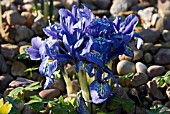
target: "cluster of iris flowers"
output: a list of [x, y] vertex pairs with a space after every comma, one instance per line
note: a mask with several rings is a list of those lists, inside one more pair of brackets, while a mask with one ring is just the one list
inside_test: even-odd
[[139, 35], [134, 32], [134, 28], [138, 22], [138, 18], [133, 14], [129, 14], [123, 22], [121, 17], [116, 17], [112, 23], [109, 19], [105, 17], [101, 18], [97, 18], [90, 9], [83, 5], [84, 9], [78, 8], [75, 4], [72, 8], [72, 12], [66, 9], [59, 9], [60, 21], [60, 26], [55, 25], [50, 25], [43, 29], [44, 33], [49, 37], [47, 39], [43, 40], [39, 37], [32, 38], [32, 48], [29, 48], [26, 50], [32, 60], [42, 60], [39, 68], [39, 72], [46, 77], [46, 81], [44, 85], [44, 89], [48, 88], [54, 83], [54, 78], [53, 73], [58, 69], [59, 64], [64, 63], [70, 62], [70, 61], [76, 65], [76, 72], [78, 72], [82, 69], [91, 77], [95, 77], [95, 80], [90, 84], [89, 89], [92, 103], [99, 104], [107, 100], [112, 93], [111, 87], [107, 81], [109, 78], [113, 78], [114, 82], [118, 85], [113, 73], [111, 69], [106, 65], [111, 61], [116, 58], [120, 55], [124, 54], [133, 58], [133, 51], [128, 43], [129, 43], [132, 38], [136, 36], [137, 42], [137, 47], [138, 49], [143, 42]]

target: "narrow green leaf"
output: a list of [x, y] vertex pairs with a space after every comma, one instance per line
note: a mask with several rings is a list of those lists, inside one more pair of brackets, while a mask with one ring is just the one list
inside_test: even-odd
[[23, 92], [24, 88], [22, 87], [18, 87], [14, 89], [9, 93], [8, 97], [9, 96], [14, 97], [14, 96], [18, 96], [19, 94], [23, 94]]
[[35, 82], [25, 87], [25, 90], [28, 91], [32, 91], [36, 90], [40, 88], [42, 88], [42, 87], [39, 82]]

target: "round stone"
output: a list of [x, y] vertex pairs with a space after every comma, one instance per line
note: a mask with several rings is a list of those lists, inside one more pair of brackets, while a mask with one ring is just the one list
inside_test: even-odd
[[146, 73], [147, 69], [147, 66], [141, 62], [137, 62], [136, 65], [136, 72], [137, 72], [140, 73], [138, 72], [145, 73]]
[[164, 73], [165, 73], [165, 67], [163, 66], [157, 65], [153, 65], [151, 66], [146, 70], [148, 71], [148, 75], [152, 78], [156, 76], [158, 76]]
[[133, 87], [137, 87], [141, 85], [146, 84], [148, 80], [148, 76], [144, 73], [136, 73], [133, 77], [131, 81], [132, 81], [132, 85]]
[[125, 60], [120, 61], [117, 65], [117, 71], [119, 75], [124, 75], [130, 73], [135, 73], [135, 64], [132, 62]]
[[60, 90], [58, 89], [44, 89], [46, 90], [41, 90], [43, 91], [39, 92], [39, 95], [43, 98], [58, 98], [60, 95]]
[[151, 63], [152, 61], [152, 55], [149, 53], [145, 53], [144, 56], [144, 61], [147, 63]]

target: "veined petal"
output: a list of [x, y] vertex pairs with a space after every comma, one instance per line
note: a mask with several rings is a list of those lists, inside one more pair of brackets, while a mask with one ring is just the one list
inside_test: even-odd
[[76, 71], [77, 73], [82, 69], [83, 63], [84, 62], [80, 61], [76, 64]]
[[98, 68], [96, 71], [96, 77], [98, 81], [102, 81], [102, 76], [103, 72], [102, 68]]
[[46, 80], [44, 84], [44, 89], [50, 88], [54, 82], [54, 78], [46, 77]]
[[61, 40], [61, 34], [60, 36], [61, 28], [55, 24], [51, 25], [53, 26], [49, 26], [45, 28], [43, 28], [44, 33], [48, 36], [51, 37], [56, 38]]
[[137, 46], [137, 50], [138, 49], [142, 46], [140, 45], [143, 45], [144, 42], [141, 36], [135, 32], [134, 31], [133, 38], [134, 36], [137, 40], [137, 44], [136, 42]]
[[85, 44], [85, 48], [82, 49], [82, 51], [80, 55], [83, 56], [87, 53], [89, 53], [92, 45], [93, 43], [92, 38], [89, 37], [89, 39], [87, 43]]
[[43, 75], [48, 76], [46, 77], [51, 77], [56, 69], [57, 69], [57, 62], [58, 64], [57, 60], [50, 60], [49, 57], [45, 57], [47, 58], [43, 59], [41, 63], [39, 68], [39, 72]]
[[73, 59], [70, 55], [66, 54], [56, 54], [56, 58], [58, 61], [62, 61], [63, 62], [68, 61]]
[[41, 57], [39, 53], [39, 50], [38, 50], [31, 48], [27, 48], [26, 51], [29, 55], [32, 61], [33, 60], [40, 60], [40, 56]]
[[39, 37], [34, 37], [36, 38], [32, 38], [31, 43], [33, 48], [38, 50], [42, 44], [43, 42], [41, 38]]
[[85, 101], [81, 94], [78, 94], [78, 107], [76, 107], [76, 110], [78, 114], [90, 114], [90, 113], [87, 106], [86, 107]]
[[93, 63], [102, 67], [104, 66], [104, 62], [102, 56], [101, 57], [100, 53], [96, 52], [90, 52], [86, 54], [85, 55], [85, 56], [88, 61]]
[[90, 93], [92, 100], [93, 103], [98, 104], [102, 103], [107, 100], [107, 99], [111, 94], [111, 89], [110, 85], [106, 82], [100, 83], [99, 82], [95, 80], [96, 81], [93, 81], [90, 85]]
[[122, 18], [120, 17], [116, 17], [114, 21], [113, 21], [115, 29], [116, 27], [117, 32], [116, 33], [119, 31], [121, 22], [122, 22]]
[[94, 76], [94, 72], [93, 74], [92, 71], [94, 67], [95, 66], [91, 63], [87, 64], [85, 64], [84, 69], [88, 74], [90, 77]]
[[134, 32], [134, 29], [137, 23], [138, 23], [138, 19], [136, 15], [132, 14], [131, 14], [127, 17], [126, 18], [124, 22], [124, 30], [121, 32], [124, 34], [130, 34], [133, 30]]
[[133, 60], [134, 54], [132, 48], [128, 45], [126, 45], [125, 52], [123, 53], [127, 56], [131, 57]]
[[84, 40], [84, 38], [80, 38], [82, 39], [78, 40], [74, 46], [74, 49], [76, 49], [80, 47]]
[[68, 39], [66, 35], [64, 35], [63, 38], [63, 42], [67, 50], [72, 53], [69, 42], [68, 43]]

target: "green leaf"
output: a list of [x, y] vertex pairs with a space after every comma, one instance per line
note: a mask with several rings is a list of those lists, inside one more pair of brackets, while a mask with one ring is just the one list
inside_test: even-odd
[[119, 78], [124, 79], [124, 80], [128, 78], [130, 78], [135, 74], [133, 73], [128, 73], [128, 74], [121, 76], [119, 76]]
[[12, 104], [12, 108], [10, 112], [10, 114], [21, 114], [21, 111], [19, 110], [18, 109], [15, 105], [16, 104], [22, 101], [21, 100], [19, 97], [18, 97], [14, 99], [13, 97], [9, 96], [8, 97], [7, 95], [6, 100]]
[[39, 97], [36, 95], [29, 97], [32, 99], [28, 102], [24, 104], [28, 105], [31, 105], [35, 103], [41, 103], [43, 100]]
[[133, 101], [130, 99], [124, 99], [123, 101], [122, 99], [122, 104], [121, 104], [123, 108], [124, 111], [128, 112], [132, 111], [135, 107], [134, 106], [134, 101]]
[[18, 57], [19, 60], [24, 59], [28, 59], [29, 57], [30, 56], [26, 53], [22, 53], [24, 54], [19, 54]]
[[44, 107], [44, 103], [40, 102], [36, 103], [34, 103], [31, 105], [33, 109], [38, 110], [36, 111], [41, 111]]
[[32, 91], [36, 90], [40, 88], [42, 88], [42, 87], [39, 82], [35, 82], [25, 87], [25, 90], [28, 91]]
[[35, 66], [31, 68], [27, 68], [24, 72], [32, 71], [37, 70], [40, 68], [36, 66]]
[[158, 83], [158, 87], [160, 87], [165, 83], [164, 79], [161, 78]]
[[134, 101], [133, 101], [130, 99], [122, 98], [116, 95], [113, 95], [111, 98], [111, 103], [107, 104], [107, 108], [110, 110], [114, 110], [120, 107], [122, 107], [124, 111], [129, 112], [133, 110], [134, 108]]
[[158, 79], [158, 81], [163, 77], [161, 76], [157, 76], [153, 78], [152, 81], [157, 81]]
[[53, 73], [54, 74], [54, 78], [61, 78], [62, 76], [60, 74], [60, 70], [58, 70]]
[[166, 83], [170, 85], [170, 76], [168, 76], [164, 77], [165, 84]]
[[170, 76], [170, 70], [164, 75], [166, 76]]
[[22, 96], [24, 88], [22, 87], [18, 87], [14, 89], [10, 92], [8, 96], [15, 97], [13, 96], [18, 96], [20, 93]]

